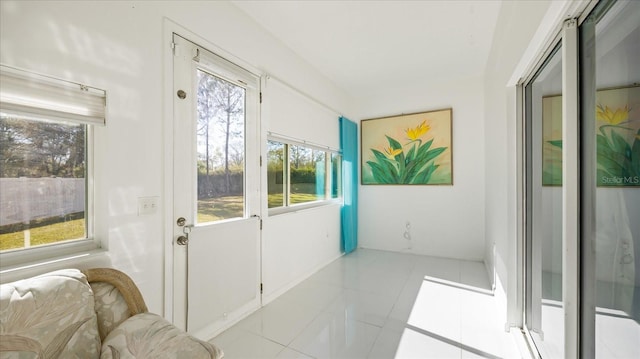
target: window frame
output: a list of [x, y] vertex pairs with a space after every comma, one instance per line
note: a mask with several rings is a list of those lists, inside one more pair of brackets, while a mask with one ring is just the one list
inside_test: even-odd
[[[14, 73], [35, 84], [54, 85], [63, 89], [80, 90], [86, 93], [87, 97], [95, 95], [98, 101], [102, 101], [102, 108], [97, 108], [103, 118], [88, 117], [84, 119], [76, 113], [45, 109], [34, 107], [26, 109], [20, 108], [17, 112], [12, 111], [11, 103], [4, 102], [2, 106], [8, 108], [7, 113], [14, 113], [27, 119], [32, 116], [37, 120], [45, 119], [55, 123], [64, 123], [81, 124], [85, 126], [85, 200], [85, 216], [85, 237], [77, 239], [67, 239], [52, 243], [25, 248], [18, 248], [0, 252], [0, 273], [4, 275], [13, 271], [72, 258], [86, 257], [93, 252], [101, 250], [102, 244], [95, 234], [95, 164], [96, 126], [106, 126], [106, 91], [82, 84], [35, 73], [2, 64], [2, 70], [8, 73]], [[79, 98], [77, 104], [83, 104], [83, 99]], [[69, 118], [64, 118], [65, 114], [69, 114]], [[91, 115], [95, 115], [95, 110]]]
[[[342, 187], [341, 183], [339, 186], [338, 196], [334, 198], [332, 194], [332, 177], [333, 172], [332, 163], [332, 155], [335, 154], [339, 156], [339, 160], [340, 166], [339, 175], [341, 175], [341, 159], [342, 155], [340, 151], [329, 147], [298, 140], [287, 138], [269, 133], [267, 137], [267, 142], [276, 142], [283, 145], [283, 205], [275, 207], [268, 208], [268, 198], [269, 194], [267, 182], [266, 198], [268, 215], [277, 215], [285, 213], [289, 213], [334, 204], [341, 204], [343, 200]], [[291, 203], [291, 183], [290, 146], [300, 146], [310, 150], [324, 152], [325, 179], [324, 186], [324, 198], [301, 203]], [[268, 173], [268, 165], [264, 168]], [[340, 176], [337, 181], [342, 181]], [[269, 178], [267, 174], [264, 178]]]

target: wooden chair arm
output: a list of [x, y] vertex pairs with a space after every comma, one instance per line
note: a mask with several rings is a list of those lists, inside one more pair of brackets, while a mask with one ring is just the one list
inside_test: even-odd
[[131, 316], [142, 313], [149, 312], [143, 298], [139, 290], [131, 278], [121, 271], [111, 268], [93, 268], [91, 269], [82, 270], [82, 273], [86, 276], [89, 283], [100, 282], [105, 282], [110, 284], [119, 290], [126, 302]]

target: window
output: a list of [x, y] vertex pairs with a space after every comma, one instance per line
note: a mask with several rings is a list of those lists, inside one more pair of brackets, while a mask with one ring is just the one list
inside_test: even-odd
[[268, 203], [268, 208], [288, 207], [308, 203], [341, 198], [341, 157], [337, 151], [323, 150], [312, 146], [279, 141], [280, 140], [268, 140], [267, 153]]
[[13, 253], [44, 246], [75, 243], [96, 247], [91, 238], [90, 188], [91, 164], [91, 125], [105, 125], [105, 93], [101, 90], [33, 74], [6, 66], [0, 66], [0, 251], [3, 256], [3, 265], [11, 265], [6, 256]]

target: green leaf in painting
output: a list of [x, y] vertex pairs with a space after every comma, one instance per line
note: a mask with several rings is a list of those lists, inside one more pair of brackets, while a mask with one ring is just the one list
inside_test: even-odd
[[561, 140], [548, 140], [550, 141], [546, 141], [553, 146], [558, 147], [562, 149], [563, 143], [563, 141]]
[[425, 163], [426, 163], [434, 159], [447, 149], [447, 147], [440, 147], [431, 150], [426, 153], [423, 160], [421, 160]]
[[[395, 157], [398, 167], [398, 174], [399, 178], [403, 178], [405, 171], [406, 173], [406, 162], [404, 154], [404, 152], [402, 152], [395, 156]], [[402, 183], [400, 180], [398, 182]]]
[[608, 173], [612, 176], [623, 176], [624, 167], [620, 160], [623, 160], [623, 157], [618, 154], [614, 153], [609, 156], [599, 152], [597, 155], [598, 168]]
[[373, 178], [374, 178], [376, 182], [385, 184], [392, 183], [391, 180], [383, 168], [378, 163], [371, 161], [367, 161], [367, 164], [371, 167], [372, 171]]
[[601, 186], [603, 185], [607, 185], [603, 180], [603, 178], [611, 177], [613, 175], [600, 168], [598, 168], [597, 171], [597, 185]]
[[373, 178], [376, 182], [386, 184], [392, 183], [399, 184], [425, 184], [429, 182], [432, 174], [440, 166], [433, 163], [434, 159], [448, 148], [444, 147], [431, 149], [433, 139], [430, 140], [423, 144], [421, 140], [412, 141], [406, 144], [410, 147], [405, 156], [404, 148], [401, 143], [389, 136], [385, 135], [390, 147], [384, 151], [390, 154], [398, 153], [391, 158], [378, 150], [372, 149], [371, 150], [376, 160], [366, 162], [371, 168]]
[[397, 183], [398, 179], [397, 167], [398, 163], [388, 158], [386, 155], [379, 151], [372, 148], [371, 150], [375, 157], [377, 161], [369, 161], [367, 162], [372, 169], [372, 173], [375, 180], [380, 183]]
[[431, 146], [433, 142], [433, 139], [430, 140], [420, 146], [415, 155], [416, 159], [420, 158], [425, 153], [428, 151]]
[[371, 149], [371, 150], [376, 158], [377, 161], [380, 162], [386, 161], [387, 159], [386, 155], [379, 151], [374, 149]]
[[611, 131], [611, 137], [614, 151], [618, 153], [623, 154], [628, 157], [630, 157], [631, 149], [629, 145], [622, 136], [621, 136], [614, 131]]
[[612, 157], [615, 151], [611, 148], [609, 141], [602, 135], [597, 135], [597, 153], [604, 156], [608, 157]]
[[404, 183], [413, 183], [413, 181], [415, 177], [419, 172], [422, 167], [424, 167], [425, 162], [419, 162], [415, 160], [414, 159], [406, 168], [406, 172], [404, 177], [403, 180]]
[[412, 183], [417, 184], [428, 184], [430, 180], [432, 175], [439, 166], [439, 165], [432, 164], [428, 166], [417, 175], [412, 182]]
[[412, 146], [410, 150], [409, 150], [407, 155], [405, 159], [405, 164], [408, 165], [414, 158], [416, 146]]
[[634, 138], [634, 140], [631, 151], [630, 172], [631, 176], [640, 176], [640, 128]]
[[[396, 165], [400, 174], [404, 171], [405, 163], [405, 159], [403, 151], [398, 154], [394, 156], [394, 168], [393, 172], [397, 178], [397, 173], [395, 169]], [[380, 152], [373, 149], [372, 150], [376, 156], [378, 162], [386, 168], [389, 167], [383, 162], [393, 162], [389, 158]], [[386, 137], [392, 150], [403, 150], [402, 146], [399, 142], [388, 136]]]
[[392, 149], [396, 150], [398, 149], [402, 149], [402, 145], [399, 142], [392, 138], [386, 135], [385, 135]]

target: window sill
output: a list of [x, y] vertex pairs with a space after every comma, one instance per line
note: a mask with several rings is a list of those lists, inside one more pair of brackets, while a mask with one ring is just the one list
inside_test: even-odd
[[[93, 266], [105, 266], [100, 263], [108, 252], [107, 249], [97, 248], [84, 250], [57, 256], [51, 256], [47, 258], [33, 259], [26, 253], [4, 253], [14, 255], [12, 259], [12, 265], [5, 265], [4, 260], [0, 270], [0, 282], [5, 283], [63, 268], [81, 268]], [[95, 263], [94, 265], [87, 265], [88, 262]], [[18, 258], [22, 260], [17, 264]]]
[[342, 205], [342, 198], [336, 199], [317, 201], [310, 202], [292, 205], [285, 207], [276, 207], [268, 209], [268, 216], [274, 216], [288, 213], [292, 213], [333, 205]]

